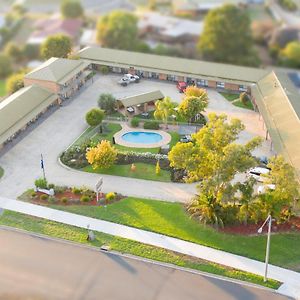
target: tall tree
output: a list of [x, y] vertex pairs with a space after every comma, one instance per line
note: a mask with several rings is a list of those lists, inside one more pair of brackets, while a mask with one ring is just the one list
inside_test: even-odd
[[199, 39], [198, 45], [198, 49], [205, 59], [214, 61], [234, 64], [251, 65], [256, 66], [258, 63], [258, 59], [254, 52], [250, 26], [250, 20], [247, 12], [234, 5], [227, 4], [219, 8], [214, 9], [209, 12], [205, 18], [204, 25], [204, 29]]
[[133, 14], [126, 12], [118, 11], [114, 11], [109, 14], [104, 16], [99, 19], [97, 26], [97, 39], [100, 44], [104, 47], [120, 49], [129, 50], [134, 50], [136, 45], [138, 32], [137, 23], [137, 18]]
[[66, 18], [77, 18], [82, 16], [83, 14], [83, 8], [79, 0], [63, 0], [60, 8], [62, 16]]
[[[101, 125], [101, 124], [103, 120], [105, 115], [103, 110], [97, 108], [93, 108], [95, 109], [92, 109], [88, 112], [86, 114], [86, 122], [91, 126], [96, 126]], [[100, 126], [100, 131], [102, 131], [102, 126]]]
[[92, 148], [88, 148], [87, 152], [86, 153], [86, 157], [89, 163], [92, 165], [93, 169], [102, 168], [108, 168], [113, 165], [117, 157], [117, 150], [112, 146], [111, 146], [110, 142], [106, 140], [102, 140], [97, 146]]
[[98, 102], [98, 106], [108, 114], [110, 114], [114, 112], [116, 105], [116, 99], [112, 94], [108, 93], [102, 93], [99, 97]]
[[52, 57], [67, 58], [72, 49], [72, 44], [71, 40], [68, 36], [62, 35], [56, 35], [52, 36], [49, 36], [46, 40], [41, 46], [41, 54], [43, 58], [48, 59]]
[[0, 78], [5, 78], [12, 73], [12, 63], [10, 57], [4, 54], [0, 54]]
[[173, 103], [170, 97], [166, 97], [162, 100], [157, 100], [155, 103], [155, 110], [154, 115], [155, 119], [162, 120], [163, 120], [167, 129], [168, 126], [168, 120], [171, 115], [175, 112], [174, 109], [176, 105], [177, 104]]
[[195, 87], [188, 87], [185, 93], [185, 96], [180, 104], [178, 108], [178, 113], [182, 116], [187, 120], [189, 121], [193, 118], [198, 114], [204, 111], [208, 104], [208, 96], [206, 90]]
[[11, 94], [17, 91], [23, 87], [24, 87], [24, 83], [23, 81], [24, 77], [24, 73], [18, 73], [10, 76], [6, 81], [6, 89], [9, 94]]
[[300, 42], [296, 41], [294, 41], [289, 43], [288, 43], [284, 49], [280, 52], [280, 58], [282, 62], [286, 65], [290, 67], [294, 67], [295, 68], [300, 67]]
[[5, 54], [12, 58], [12, 60], [16, 61], [17, 62], [21, 60], [23, 55], [22, 51], [19, 46], [12, 42], [11, 42], [6, 45], [4, 50]]
[[268, 166], [270, 168], [270, 172], [264, 176], [268, 177], [267, 178], [267, 182], [276, 186], [274, 191], [277, 195], [277, 196], [285, 201], [286, 205], [294, 204], [295, 207], [296, 202], [299, 198], [299, 184], [296, 178], [295, 172], [292, 166], [284, 160], [284, 158], [280, 155], [276, 157], [272, 157], [269, 161]]
[[208, 115], [208, 123], [196, 133], [192, 135], [193, 143], [179, 143], [173, 147], [169, 154], [169, 159], [172, 167], [186, 170], [190, 181], [195, 181], [213, 178], [217, 188], [224, 186], [232, 180], [237, 172], [243, 172], [255, 165], [256, 162], [250, 152], [257, 147], [261, 142], [261, 138], [254, 138], [244, 145], [235, 143], [240, 133], [245, 128], [239, 119], [232, 119], [228, 122], [226, 114], [218, 115], [212, 113]]

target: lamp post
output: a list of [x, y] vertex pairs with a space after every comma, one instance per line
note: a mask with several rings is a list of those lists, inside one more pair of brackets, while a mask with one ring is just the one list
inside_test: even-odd
[[260, 234], [262, 233], [263, 229], [267, 222], [269, 222], [268, 225], [267, 245], [266, 249], [265, 266], [264, 282], [268, 281], [267, 280], [268, 264], [269, 260], [270, 244], [271, 231], [272, 221], [272, 216], [270, 215], [268, 215], [267, 219], [265, 221], [262, 225], [258, 230], [257, 232]]

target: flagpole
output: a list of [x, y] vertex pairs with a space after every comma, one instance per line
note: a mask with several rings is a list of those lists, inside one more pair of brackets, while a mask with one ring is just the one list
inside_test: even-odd
[[43, 156], [41, 153], [41, 166], [43, 173], [44, 180], [46, 181], [45, 170], [44, 165]]

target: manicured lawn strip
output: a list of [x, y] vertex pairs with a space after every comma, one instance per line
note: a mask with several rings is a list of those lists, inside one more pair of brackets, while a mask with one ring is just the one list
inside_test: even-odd
[[6, 84], [5, 80], [0, 80], [0, 97], [2, 97], [6, 95]]
[[[121, 201], [104, 207], [82, 206], [67, 206], [51, 205], [51, 207], [95, 218], [109, 221], [159, 233], [211, 247], [240, 255], [254, 259], [264, 261], [265, 255], [266, 239], [266, 235], [248, 236], [243, 236], [226, 234], [219, 232], [208, 226], [202, 225], [189, 217], [182, 204], [134, 198], [129, 197]], [[288, 233], [286, 234], [274, 234], [271, 240], [270, 259], [270, 263], [287, 268], [300, 271], [300, 257], [299, 253], [300, 245], [300, 233]], [[128, 191], [130, 194], [130, 186]]]
[[4, 174], [4, 170], [0, 165], [0, 179]]
[[170, 143], [169, 146], [170, 144], [170, 149], [178, 143], [180, 139], [180, 137], [179, 133], [175, 132], [169, 132], [169, 134], [170, 134], [172, 138]]
[[246, 105], [239, 100], [239, 96], [238, 94], [234, 94], [222, 92], [219, 93], [223, 96], [234, 105], [238, 107], [247, 109], [254, 110], [253, 106], [251, 102], [252, 101], [248, 101], [248, 103]]
[[170, 172], [165, 170], [161, 170], [159, 175], [156, 175], [155, 170], [156, 166], [154, 165], [143, 163], [135, 163], [136, 169], [135, 171], [131, 171], [131, 164], [123, 165], [114, 165], [107, 169], [100, 169], [100, 168], [95, 170], [90, 166], [88, 166], [82, 169], [82, 170], [86, 172], [104, 174], [120, 176], [140, 179], [169, 182], [171, 181], [170, 176]]
[[160, 248], [117, 237], [103, 233], [95, 232], [96, 241], [91, 242], [87, 242], [86, 238], [87, 232], [83, 229], [39, 218], [28, 216], [20, 213], [9, 211], [5, 211], [3, 215], [0, 219], [0, 224], [54, 237], [69, 240], [75, 242], [92, 245], [98, 247], [104, 244], [110, 246], [112, 250], [117, 251], [122, 253], [126, 253], [150, 259], [172, 264], [182, 267], [194, 269], [206, 272], [228, 277], [246, 281], [262, 285], [276, 289], [281, 285], [278, 281], [270, 280], [265, 284], [262, 277], [253, 274], [221, 266], [216, 264], [186, 256]]

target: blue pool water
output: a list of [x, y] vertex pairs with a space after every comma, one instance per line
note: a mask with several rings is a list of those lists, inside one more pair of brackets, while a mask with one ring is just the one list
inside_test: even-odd
[[150, 144], [158, 142], [162, 140], [162, 136], [160, 134], [152, 132], [131, 132], [124, 134], [122, 137], [123, 140], [128, 142], [135, 143], [146, 144]]

